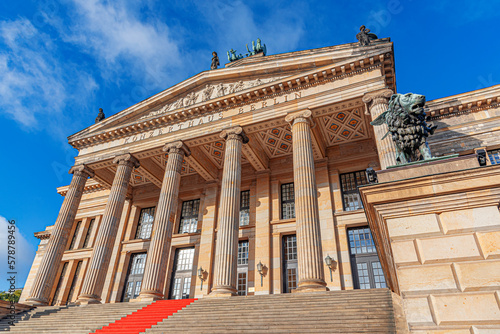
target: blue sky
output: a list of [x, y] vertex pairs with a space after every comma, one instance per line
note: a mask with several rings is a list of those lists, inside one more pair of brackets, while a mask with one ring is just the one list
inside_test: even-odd
[[500, 0], [455, 1], [378, 0], [336, 1], [189, 1], [185, 0], [163, 1], [148, 0], [144, 1], [54, 0], [28, 1], [20, 0], [0, 2], [0, 147], [2, 184], [0, 195], [0, 290], [5, 289], [6, 244], [6, 220], [15, 219], [20, 230], [18, 237], [18, 287], [23, 285], [39, 242], [32, 234], [54, 223], [63, 199], [56, 191], [56, 187], [70, 183], [68, 172], [78, 152], [68, 145], [66, 137], [92, 124], [100, 106], [109, 116], [195, 74], [210, 68], [211, 51], [218, 51], [222, 65], [227, 62], [226, 51], [232, 48], [243, 53], [246, 44], [260, 37], [267, 46], [268, 55], [353, 42], [360, 25], [364, 24], [380, 37], [390, 37], [394, 43], [398, 91], [425, 94], [429, 100], [485, 87], [500, 83], [500, 66], [497, 60], [500, 49], [497, 25]]

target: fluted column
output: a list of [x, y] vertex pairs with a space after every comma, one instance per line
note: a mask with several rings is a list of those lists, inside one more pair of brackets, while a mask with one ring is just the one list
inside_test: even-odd
[[89, 266], [84, 281], [81, 293], [77, 301], [82, 304], [93, 303], [99, 303], [101, 299], [101, 295], [105, 279], [117, 232], [118, 226], [121, 216], [129, 184], [131, 174], [133, 169], [139, 167], [139, 161], [129, 154], [125, 154], [115, 158], [113, 163], [118, 164], [117, 169], [102, 219], [101, 225], [97, 234]]
[[298, 287], [294, 292], [302, 292], [322, 290], [326, 291], [326, 283], [324, 280], [324, 274], [323, 255], [321, 241], [318, 196], [315, 173], [311, 133], [312, 118], [312, 114], [310, 110], [306, 110], [288, 114], [285, 120], [291, 124], [292, 132], [293, 156], [294, 184], [296, 224], [298, 267]]
[[234, 127], [221, 132], [220, 137], [226, 140], [223, 175], [221, 185], [220, 207], [219, 212], [218, 227], [215, 256], [214, 286], [209, 296], [226, 296], [235, 295], [237, 291], [236, 283], [237, 281], [237, 262], [238, 242], [240, 197], [241, 179], [241, 167], [242, 145], [248, 142], [248, 138], [241, 127]]
[[190, 150], [181, 140], [164, 145], [163, 151], [168, 152], [168, 157], [161, 189], [160, 196], [156, 211], [150, 245], [147, 256], [146, 264], [139, 298], [141, 301], [163, 299], [164, 284], [170, 250], [173, 226], [173, 220], [177, 206], [182, 164], [184, 156], [190, 156]]
[[71, 168], [69, 172], [73, 174], [72, 180], [51, 233], [47, 246], [32, 287], [29, 298], [25, 302], [34, 305], [46, 305], [49, 303], [50, 293], [54, 284], [55, 279], [69, 236], [84, 189], [87, 179], [94, 175], [93, 171], [84, 165], [79, 165]]
[[[391, 136], [389, 135], [382, 139], [388, 131], [387, 123], [382, 125], [373, 127], [374, 131], [377, 148], [381, 165], [381, 169], [385, 169], [389, 166], [396, 165], [396, 148]], [[366, 105], [371, 115], [372, 121], [374, 120], [384, 112], [388, 110], [388, 104], [389, 98], [393, 95], [393, 91], [389, 89], [384, 89], [382, 90], [365, 94], [362, 99]]]

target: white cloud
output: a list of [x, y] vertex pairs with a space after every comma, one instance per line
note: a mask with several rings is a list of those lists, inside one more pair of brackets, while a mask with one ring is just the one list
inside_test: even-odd
[[[15, 243], [15, 271], [17, 272], [16, 277], [16, 288], [23, 287], [25, 283], [35, 255], [35, 251], [33, 247], [25, 238], [19, 230], [20, 226], [16, 224]], [[10, 275], [6, 274], [11, 271], [8, 267], [8, 243], [9, 239], [8, 226], [11, 226], [4, 217], [0, 216], [0, 268], [3, 268], [0, 272], [0, 291], [4, 291], [9, 289], [9, 282], [8, 284], [7, 279]]]
[[62, 131], [61, 122], [68, 124], [68, 118], [75, 115], [64, 115], [63, 111], [67, 108], [69, 102], [76, 104], [85, 101], [86, 97], [97, 87], [95, 80], [88, 74], [78, 68], [58, 54], [60, 50], [55, 44], [51, 36], [39, 30], [27, 18], [19, 18], [13, 21], [0, 21], [0, 44], [5, 46], [4, 51], [0, 51], [0, 111], [15, 120], [29, 130], [44, 128], [49, 128], [50, 132], [56, 135]]
[[[116, 80], [118, 72], [121, 76], [130, 73], [141, 85], [147, 84], [154, 88], [165, 89], [167, 83], [173, 83], [171, 77], [181, 75], [179, 71], [183, 65], [181, 54], [178, 46], [178, 42], [173, 39], [172, 34], [168, 26], [146, 8], [138, 8], [137, 4], [124, 1], [111, 2], [95, 0], [73, 0], [70, 7], [69, 20], [61, 21], [52, 20], [51, 23], [56, 26], [65, 41], [79, 46], [82, 52], [89, 54], [97, 61], [104, 75], [110, 80]], [[147, 15], [141, 15], [141, 11], [147, 11]]]

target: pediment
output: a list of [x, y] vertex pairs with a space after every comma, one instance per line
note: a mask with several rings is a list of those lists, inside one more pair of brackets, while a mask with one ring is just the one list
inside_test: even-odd
[[[317, 49], [268, 56], [253, 60], [249, 57], [246, 61], [250, 63], [236, 66], [229, 64], [224, 68], [202, 72], [145, 100], [75, 134], [68, 138], [70, 143], [101, 134], [111, 133], [121, 131], [124, 127], [141, 128], [146, 121], [152, 125], [157, 119], [167, 117], [171, 121], [175, 121], [179, 115], [190, 114], [201, 114], [225, 107], [231, 104], [268, 94], [271, 90], [274, 94], [274, 89], [283, 90], [283, 85], [291, 87], [302, 79], [308, 80], [319, 80], [309, 73], [315, 70], [324, 68], [329, 71], [336, 71], [331, 67], [346, 63], [347, 71], [354, 71], [353, 65], [348, 62], [356, 62], [356, 66], [370, 66], [368, 60], [379, 62], [380, 55], [392, 53], [392, 44], [389, 39], [383, 39], [367, 47], [360, 47], [355, 43]], [[271, 85], [276, 82], [276, 86]]]

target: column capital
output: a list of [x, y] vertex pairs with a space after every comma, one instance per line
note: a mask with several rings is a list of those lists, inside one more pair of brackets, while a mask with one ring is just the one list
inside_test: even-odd
[[223, 130], [220, 134], [220, 137], [225, 140], [234, 139], [240, 140], [244, 144], [248, 143], [249, 139], [245, 133], [242, 127], [238, 126], [234, 126], [236, 127], [227, 128]]
[[312, 126], [311, 127], [315, 125], [313, 120], [312, 117], [312, 113], [310, 109], [306, 109], [298, 111], [290, 112], [289, 112], [285, 118], [286, 123], [287, 122], [292, 126], [296, 123], [300, 122], [304, 122], [308, 123]]
[[134, 168], [138, 168], [140, 165], [139, 161], [133, 156], [132, 155], [127, 153], [127, 154], [120, 155], [115, 157], [113, 160], [113, 164], [127, 165]]
[[85, 165], [81, 164], [83, 165], [76, 165], [70, 168], [69, 172], [71, 174], [86, 177], [93, 177], [94, 175], [94, 171]]
[[395, 93], [390, 89], [385, 88], [387, 89], [385, 89], [380, 90], [366, 93], [362, 98], [362, 100], [367, 106], [370, 105], [370, 107], [377, 104], [382, 103], [388, 104], [388, 99]]
[[183, 141], [179, 140], [177, 141], [171, 142], [164, 145], [163, 150], [164, 152], [171, 153], [179, 153], [183, 152], [185, 156], [190, 156], [191, 152], [189, 148], [185, 145]]

